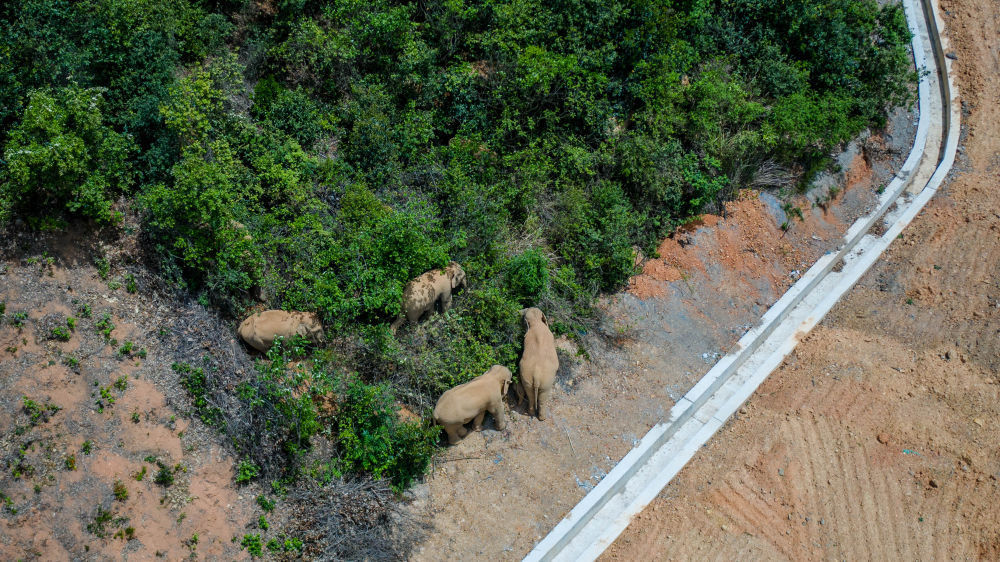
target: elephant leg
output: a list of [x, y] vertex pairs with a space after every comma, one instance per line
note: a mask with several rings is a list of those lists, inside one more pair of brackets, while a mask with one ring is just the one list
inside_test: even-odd
[[495, 426], [498, 431], [504, 430], [506, 426], [506, 417], [504, 413], [502, 399], [490, 405], [489, 410], [495, 421]]
[[465, 433], [459, 433], [465, 428], [458, 424], [449, 424], [444, 426], [444, 428], [448, 436], [448, 442], [453, 445], [459, 442], [461, 437], [463, 437]]
[[473, 428], [475, 432], [481, 430], [482, 423], [485, 417], [486, 411], [487, 410], [483, 410], [475, 417], [473, 423]]
[[525, 397], [525, 391], [522, 385], [523, 384], [520, 380], [518, 383], [514, 385], [515, 389], [518, 399], [517, 406], [522, 408]]
[[538, 391], [537, 403], [538, 419], [544, 421], [548, 416], [548, 403], [550, 396], [551, 388], [543, 389], [539, 388]]
[[452, 302], [452, 297], [450, 293], [443, 293], [440, 298], [440, 305], [442, 313], [446, 312], [450, 309]]
[[458, 425], [458, 429], [457, 430], [459, 437], [460, 437], [464, 438], [469, 432], [469, 430], [462, 424], [460, 425]]
[[536, 411], [536, 389], [530, 385], [526, 385], [524, 388], [525, 393], [527, 394], [528, 404], [528, 415], [534, 415]]

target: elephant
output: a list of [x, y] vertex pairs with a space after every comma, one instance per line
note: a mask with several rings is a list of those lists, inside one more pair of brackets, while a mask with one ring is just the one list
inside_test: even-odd
[[245, 342], [256, 350], [264, 352], [268, 351], [277, 337], [303, 336], [310, 341], [317, 344], [325, 342], [324, 329], [316, 313], [307, 312], [292, 312], [280, 310], [267, 310], [252, 315], [242, 322], [238, 330], [239, 334]]
[[544, 421], [548, 414], [548, 402], [559, 364], [553, 336], [547, 324], [547, 319], [543, 312], [537, 308], [528, 308], [520, 311], [527, 327], [524, 339], [524, 349], [519, 363], [520, 381], [515, 387], [518, 397], [518, 405], [522, 406], [526, 394], [528, 399], [528, 413], [533, 416], [537, 410], [538, 419]]
[[497, 430], [502, 430], [507, 426], [503, 406], [503, 398], [506, 394], [513, 375], [508, 368], [494, 364], [487, 372], [470, 381], [452, 388], [443, 393], [437, 402], [433, 414], [435, 422], [443, 427], [448, 437], [449, 444], [455, 444], [469, 432], [464, 425], [470, 421], [474, 422], [474, 431], [479, 431], [487, 411], [493, 415]]
[[403, 311], [391, 326], [393, 332], [406, 321], [415, 323], [425, 318], [434, 312], [436, 306], [439, 302], [442, 313], [447, 311], [451, 306], [453, 291], [466, 286], [466, 274], [460, 265], [452, 260], [444, 269], [438, 269], [429, 271], [412, 280], [405, 286], [403, 294]]

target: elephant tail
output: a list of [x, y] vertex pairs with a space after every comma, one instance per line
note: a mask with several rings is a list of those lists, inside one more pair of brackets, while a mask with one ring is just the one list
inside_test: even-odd
[[390, 326], [392, 333], [395, 334], [398, 328], [406, 321], [406, 317], [405, 313], [401, 313], [397, 318]]
[[538, 405], [539, 407], [538, 400], [539, 385], [536, 384], [533, 388], [534, 396], [534, 402], [536, 410], [537, 412]]

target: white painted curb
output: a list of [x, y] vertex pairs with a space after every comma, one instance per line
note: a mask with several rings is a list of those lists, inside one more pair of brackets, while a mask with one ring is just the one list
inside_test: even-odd
[[[945, 41], [938, 33], [941, 23], [935, 0], [902, 0], [912, 34], [915, 67], [931, 70], [918, 84], [919, 118], [913, 148], [901, 169], [885, 189], [875, 210], [854, 223], [846, 233], [842, 247], [821, 257], [763, 316], [760, 323], [737, 341], [736, 350], [721, 359], [672, 409], [669, 422], [655, 425], [592, 491], [526, 556], [525, 561], [556, 560], [594, 560], [616, 539], [635, 515], [646, 506], [741, 405], [804, 337], [861, 277], [934, 194], [953, 164], [959, 136], [960, 108], [951, 75], [951, 62], [944, 57]], [[881, 219], [888, 228], [880, 237], [867, 233]]]

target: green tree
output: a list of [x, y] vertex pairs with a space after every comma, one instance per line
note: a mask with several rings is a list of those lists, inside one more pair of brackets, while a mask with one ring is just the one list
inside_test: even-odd
[[117, 215], [111, 210], [114, 199], [132, 185], [133, 174], [129, 159], [137, 149], [129, 137], [118, 133], [105, 124], [101, 111], [103, 90], [95, 88], [86, 89], [70, 86], [53, 90], [37, 90], [31, 93], [25, 112], [19, 124], [10, 134], [3, 153], [6, 161], [6, 174], [0, 182], [0, 223], [7, 222], [15, 211], [22, 211], [34, 216], [53, 214], [60, 216], [65, 212], [107, 223], [114, 221]]

